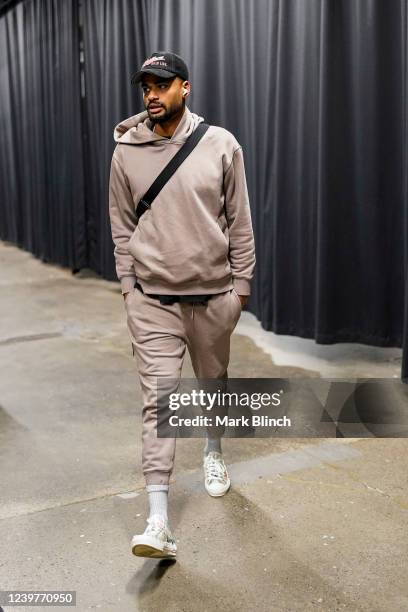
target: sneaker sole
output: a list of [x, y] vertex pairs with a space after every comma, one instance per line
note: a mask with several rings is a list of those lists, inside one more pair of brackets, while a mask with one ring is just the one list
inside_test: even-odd
[[151, 538], [147, 536], [139, 536], [134, 538], [132, 542], [132, 553], [136, 556], [146, 557], [153, 558], [176, 558], [176, 551], [169, 550], [159, 541], [154, 538]]

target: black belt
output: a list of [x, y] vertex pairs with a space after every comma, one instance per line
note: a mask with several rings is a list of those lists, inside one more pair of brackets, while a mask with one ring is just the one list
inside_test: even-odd
[[[149, 297], [160, 300], [160, 303], [164, 305], [171, 305], [177, 302], [201, 304], [206, 304], [213, 296], [213, 294], [195, 295], [171, 295], [149, 294], [144, 294]], [[136, 288], [143, 293], [144, 292], [140, 284], [137, 281], [134, 286]]]

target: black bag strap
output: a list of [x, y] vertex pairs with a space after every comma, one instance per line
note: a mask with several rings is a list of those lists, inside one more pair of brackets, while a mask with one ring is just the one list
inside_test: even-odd
[[158, 176], [143, 197], [139, 202], [136, 209], [136, 213], [139, 219], [150, 207], [153, 201], [167, 182], [182, 163], [193, 150], [204, 135], [210, 126], [208, 124], [201, 122], [188, 138], [183, 145]]

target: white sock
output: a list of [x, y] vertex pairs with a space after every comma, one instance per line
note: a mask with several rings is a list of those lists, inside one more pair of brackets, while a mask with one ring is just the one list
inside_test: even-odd
[[160, 514], [167, 522], [168, 518], [167, 514], [168, 500], [168, 495], [169, 485], [159, 484], [151, 484], [146, 486], [146, 491], [147, 489], [149, 499], [150, 511], [149, 518], [155, 514]]
[[217, 453], [222, 453], [221, 446], [221, 438], [213, 438], [207, 437], [207, 440], [205, 450], [205, 455], [208, 455], [209, 452], [214, 451], [219, 452]]

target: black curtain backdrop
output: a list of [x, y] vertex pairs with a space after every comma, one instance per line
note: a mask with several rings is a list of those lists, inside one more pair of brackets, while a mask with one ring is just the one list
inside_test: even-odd
[[87, 251], [81, 129], [78, 39], [78, 6], [70, 0], [40, 0], [20, 3], [0, 19], [0, 178], [1, 182], [0, 237], [13, 242], [45, 260], [76, 268], [86, 265]]
[[[211, 123], [230, 129], [243, 146], [257, 247], [257, 266], [249, 308], [267, 330], [315, 339], [319, 343], [348, 342], [404, 347], [402, 378], [408, 378], [408, 314], [407, 27], [407, 0], [357, 0], [127, 0], [81, 0], [79, 18], [84, 47], [85, 87], [81, 117], [78, 63], [74, 59], [79, 29], [75, 29], [77, 2], [33, 0], [24, 3], [24, 17], [35, 38], [49, 8], [62, 13], [62, 22], [48, 22], [48, 36], [41, 35], [42, 52], [31, 57], [33, 87], [43, 82], [37, 112], [24, 94], [26, 84], [17, 57], [26, 58], [29, 48], [23, 35], [10, 37], [11, 28], [18, 30], [23, 10], [21, 4], [0, 20], [2, 41], [0, 86], [8, 101], [1, 111], [2, 138], [1, 169], [6, 195], [1, 214], [1, 236], [66, 266], [85, 262], [108, 279], [115, 278], [107, 205], [107, 187], [115, 123], [144, 109], [140, 91], [130, 85], [130, 76], [153, 50], [168, 49], [181, 54], [189, 62], [192, 90], [187, 106]], [[26, 151], [26, 162], [51, 156], [43, 178], [59, 184], [60, 192], [50, 191], [49, 185], [30, 185], [29, 194], [21, 192], [26, 171], [19, 160], [20, 139], [15, 140], [16, 120], [28, 113], [34, 149]], [[59, 102], [65, 112], [58, 115], [45, 111], [56, 94], [56, 83], [64, 74], [65, 88]], [[71, 49], [57, 64], [50, 56], [62, 43]], [[66, 136], [48, 142], [44, 122], [52, 133]], [[71, 182], [58, 181], [64, 165]], [[73, 253], [67, 248], [61, 258], [61, 244], [73, 245]], [[37, 212], [48, 201], [42, 216]]]
[[120, 120], [143, 110], [142, 100], [135, 97], [135, 89], [130, 86], [130, 76], [135, 70], [135, 66], [144, 61], [147, 47], [145, 36], [147, 29], [147, 2], [141, 0], [137, 2], [117, 0], [85, 0], [81, 4], [80, 17], [84, 48], [85, 88], [84, 111], [85, 115], [84, 128], [84, 163], [86, 179], [85, 189], [88, 213], [89, 259], [89, 266], [110, 280], [116, 279], [108, 209], [108, 183], [111, 159], [114, 147], [113, 132], [114, 127]]

